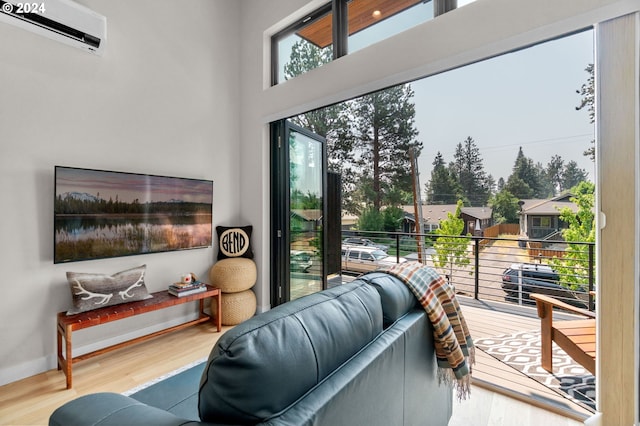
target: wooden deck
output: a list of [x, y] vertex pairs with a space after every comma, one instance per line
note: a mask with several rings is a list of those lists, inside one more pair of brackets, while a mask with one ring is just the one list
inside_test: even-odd
[[[476, 350], [476, 363], [473, 370], [473, 381], [474, 385], [508, 396], [579, 421], [583, 421], [593, 414], [589, 411], [565, 398], [531, 378], [508, 366], [482, 351]], [[471, 333], [474, 339], [531, 330], [539, 330], [541, 324], [534, 307], [521, 307], [505, 303], [481, 301], [465, 297], [459, 297], [463, 312]], [[570, 319], [570, 315], [555, 314], [553, 319]]]

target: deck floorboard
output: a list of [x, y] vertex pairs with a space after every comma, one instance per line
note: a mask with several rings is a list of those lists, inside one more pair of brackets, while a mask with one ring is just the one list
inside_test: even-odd
[[[588, 410], [564, 397], [522, 373], [480, 350], [476, 350], [476, 363], [473, 368], [474, 385], [488, 389], [523, 401], [577, 420], [583, 421], [593, 414]], [[524, 307], [511, 305], [506, 303], [478, 301], [463, 296], [459, 298], [463, 313], [470, 330], [471, 335], [475, 339], [532, 330], [539, 330], [540, 323], [536, 313], [535, 307], [529, 306]], [[554, 320], [569, 319], [575, 318], [570, 315], [554, 314]]]

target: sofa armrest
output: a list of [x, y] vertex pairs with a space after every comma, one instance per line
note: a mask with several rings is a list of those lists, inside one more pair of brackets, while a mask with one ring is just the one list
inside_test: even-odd
[[49, 419], [49, 426], [66, 426], [71, 425], [84, 426], [108, 426], [135, 425], [146, 426], [152, 424], [156, 426], [199, 425], [204, 424], [178, 417], [167, 411], [147, 405], [127, 396], [115, 393], [96, 393], [80, 397], [65, 404], [54, 411]]

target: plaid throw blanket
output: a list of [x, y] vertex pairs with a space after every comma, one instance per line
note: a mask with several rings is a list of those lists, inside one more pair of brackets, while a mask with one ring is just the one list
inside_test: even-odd
[[468, 328], [453, 290], [443, 278], [433, 269], [416, 262], [406, 262], [385, 269], [382, 271], [398, 278], [405, 283], [416, 297], [425, 310], [429, 319], [433, 325], [436, 355], [438, 363], [438, 379], [452, 386], [456, 384], [458, 400], [465, 399], [470, 393], [472, 366], [475, 361], [475, 350]]

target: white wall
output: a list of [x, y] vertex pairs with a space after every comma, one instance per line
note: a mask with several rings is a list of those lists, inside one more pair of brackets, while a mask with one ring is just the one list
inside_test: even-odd
[[[214, 180], [213, 225], [235, 224], [239, 218], [239, 139], [240, 121], [238, 36], [239, 2], [220, 0], [191, 0], [187, 3], [165, 0], [80, 0], [83, 4], [108, 18], [108, 43], [104, 57], [98, 57], [0, 22], [0, 236], [0, 270], [3, 274], [0, 301], [0, 337], [0, 385], [56, 367], [55, 314], [70, 307], [71, 299], [65, 276], [66, 270], [111, 273], [145, 263], [148, 267], [146, 283], [151, 292], [163, 289], [182, 271], [192, 271], [205, 277], [213, 261], [215, 248], [53, 265], [53, 190], [54, 164]], [[138, 334], [196, 311], [193, 306], [183, 306], [101, 327], [99, 331], [89, 330], [74, 334], [74, 346], [88, 350], [124, 335]]]
[[311, 11], [320, 0], [309, 2], [305, 0], [246, 0], [241, 3], [241, 43], [241, 97], [242, 101], [241, 156], [242, 181], [240, 194], [241, 210], [241, 217], [254, 226], [253, 242], [256, 248], [256, 262], [258, 269], [258, 282], [254, 288], [257, 298], [257, 312], [264, 312], [270, 308], [270, 209], [270, 150], [268, 121], [265, 121], [264, 112], [267, 105], [260, 99], [264, 88], [269, 86], [269, 39], [265, 34], [265, 30], [302, 8]]

